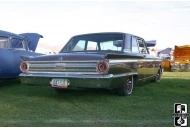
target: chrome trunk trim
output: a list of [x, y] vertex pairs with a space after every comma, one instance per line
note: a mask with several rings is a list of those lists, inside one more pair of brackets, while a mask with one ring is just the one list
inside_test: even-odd
[[31, 72], [33, 71], [37, 72], [35, 71], [44, 72], [77, 72], [75, 73], [82, 72], [88, 72], [92, 73], [92, 72], [96, 73], [96, 66], [97, 62], [65, 62], [67, 61], [61, 62], [63, 61], [55, 62], [30, 62], [29, 60], [28, 64], [29, 62], [29, 70], [27, 71]]

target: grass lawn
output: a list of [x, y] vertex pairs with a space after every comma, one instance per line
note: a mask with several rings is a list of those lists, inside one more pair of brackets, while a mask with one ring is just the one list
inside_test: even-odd
[[[77, 90], [67, 91], [61, 94], [57, 94], [52, 88], [41, 86], [28, 86], [13, 82], [11, 83], [0, 83], [0, 126], [169, 126], [173, 127], [173, 107], [174, 103], [186, 103], [189, 105], [188, 112], [190, 112], [190, 72], [164, 72], [161, 82], [157, 83], [151, 82], [146, 84], [135, 86], [133, 93], [130, 96], [126, 97], [117, 96], [113, 91], [98, 89]], [[190, 123], [189, 118], [188, 123]]]

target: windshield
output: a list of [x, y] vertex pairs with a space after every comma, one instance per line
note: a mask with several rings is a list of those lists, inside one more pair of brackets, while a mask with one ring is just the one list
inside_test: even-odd
[[73, 37], [68, 43], [61, 51], [61, 52], [80, 51], [103, 51], [107, 50], [112, 51], [121, 51], [123, 47], [123, 42], [124, 42], [123, 38], [123, 34], [88, 34], [90, 35], [85, 35], [77, 36]]

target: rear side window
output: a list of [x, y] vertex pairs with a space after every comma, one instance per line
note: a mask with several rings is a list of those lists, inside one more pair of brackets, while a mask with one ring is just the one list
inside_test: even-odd
[[136, 38], [132, 37], [132, 52], [139, 53], [138, 43]]
[[17, 49], [27, 50], [26, 49], [26, 42], [23, 41], [23, 40], [15, 38], [13, 38], [11, 39], [12, 47], [12, 48]]
[[122, 50], [123, 42], [123, 40], [113, 40], [115, 41], [110, 41], [100, 42], [100, 46], [101, 50], [107, 50], [120, 51]]
[[98, 47], [97, 42], [89, 41], [88, 40], [87, 46], [87, 50], [98, 50]]
[[84, 51], [85, 47], [86, 40], [85, 42], [85, 40], [79, 40], [73, 50], [74, 51]]
[[8, 38], [4, 37], [0, 37], [0, 48], [9, 48], [10, 46], [8, 40]]
[[144, 40], [140, 38], [136, 37], [132, 37], [132, 52], [144, 54], [148, 54], [147, 48], [146, 48]]
[[144, 54], [148, 54], [147, 47], [146, 49], [145, 43], [143, 39], [137, 39], [137, 41], [139, 45], [139, 49], [140, 53]]

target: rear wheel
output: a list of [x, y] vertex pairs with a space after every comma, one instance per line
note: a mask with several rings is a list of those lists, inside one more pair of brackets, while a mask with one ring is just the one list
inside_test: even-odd
[[117, 89], [118, 95], [123, 96], [127, 96], [131, 94], [133, 90], [134, 84], [134, 80], [133, 76], [132, 76], [128, 78], [125, 82], [123, 86]]

